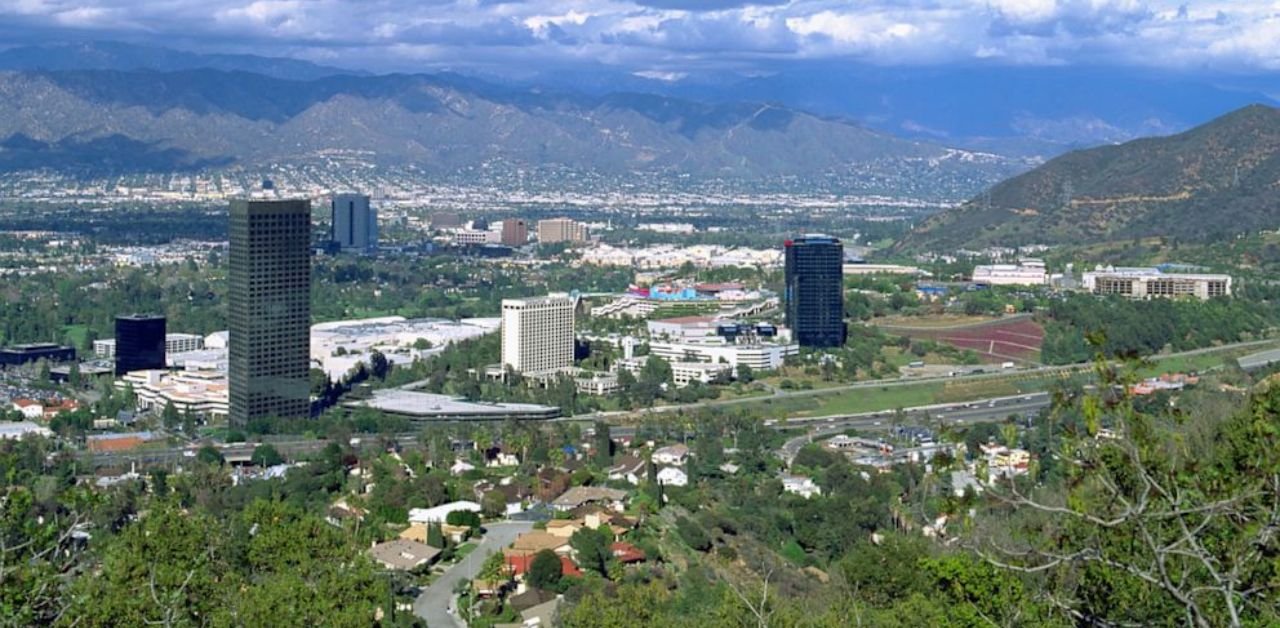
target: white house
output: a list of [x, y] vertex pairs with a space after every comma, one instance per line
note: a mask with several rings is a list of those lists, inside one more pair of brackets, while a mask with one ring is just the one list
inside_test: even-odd
[[675, 467], [665, 467], [657, 473], [657, 480], [663, 485], [683, 487], [688, 485], [688, 478], [686, 473], [680, 469]]
[[429, 508], [418, 508], [410, 509], [408, 519], [410, 523], [418, 523], [445, 522], [449, 514], [455, 511], [469, 511], [478, 513], [482, 511], [481, 505], [471, 501], [456, 501]]
[[461, 475], [476, 468], [475, 466], [463, 460], [459, 459], [450, 468], [450, 473], [455, 476]]
[[821, 488], [815, 484], [811, 478], [800, 476], [784, 476], [781, 478], [783, 485], [784, 492], [796, 494], [808, 499], [816, 495], [821, 495]]
[[653, 452], [651, 459], [654, 464], [683, 466], [689, 455], [689, 448], [683, 444], [677, 444], [660, 448]]

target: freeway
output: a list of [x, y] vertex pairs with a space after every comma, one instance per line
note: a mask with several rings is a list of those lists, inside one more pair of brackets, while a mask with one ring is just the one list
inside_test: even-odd
[[[956, 425], [1001, 421], [1011, 415], [1027, 416], [1037, 413], [1051, 404], [1051, 397], [1046, 393], [1035, 393], [1027, 395], [994, 398], [973, 402], [924, 406], [903, 409], [906, 419], [903, 424], [920, 424], [927, 416], [933, 421]], [[804, 434], [786, 441], [779, 453], [789, 463], [803, 446], [821, 437], [837, 434], [849, 429], [886, 428], [892, 422], [894, 411], [882, 411], [821, 417], [765, 423], [777, 429], [798, 428], [809, 428]]]
[[[1071, 365], [1049, 366], [952, 377], [931, 377], [870, 380], [822, 389], [790, 391], [774, 390], [772, 395], [723, 400], [710, 400], [691, 404], [665, 405], [639, 411], [615, 411], [565, 417], [552, 421], [584, 422], [630, 418], [643, 414], [667, 413], [704, 407], [731, 406], [784, 398], [834, 395], [856, 390], [917, 385], [921, 383], [955, 381], [978, 381], [1028, 375], [1039, 376], [1072, 371], [1087, 371], [1093, 367], [1092, 363], [1080, 363]], [[173, 447], [168, 449], [94, 454], [86, 455], [85, 459], [95, 466], [126, 466], [131, 462], [169, 465], [180, 464], [187, 455], [189, 447]], [[286, 458], [322, 450], [329, 442], [325, 440], [308, 440], [297, 437], [293, 440], [271, 441]], [[1242, 348], [1276, 345], [1277, 339], [1267, 339], [1206, 348], [1151, 357], [1152, 360], [1188, 357]], [[256, 444], [223, 447], [224, 454], [230, 457], [249, 456]], [[418, 433], [396, 434], [395, 439], [404, 447], [416, 446]], [[956, 422], [996, 419], [970, 419], [967, 413], [954, 414]], [[845, 416], [867, 418], [877, 415], [889, 416], [884, 412]], [[366, 441], [366, 445], [376, 441], [381, 437], [371, 435]], [[802, 424], [802, 419], [792, 419], [786, 424], [793, 425]], [[1270, 356], [1272, 352], [1266, 351], [1249, 357]], [[939, 406], [926, 406], [912, 411], [934, 408]], [[1007, 412], [997, 418], [1003, 419]]]
[[[1090, 372], [1094, 367], [1093, 361], [1074, 364], [1015, 369], [999, 369], [993, 372], [954, 376], [915, 377], [869, 380], [819, 389], [784, 391], [775, 389], [772, 395], [703, 401], [690, 404], [678, 404], [658, 406], [641, 411], [614, 411], [564, 417], [557, 421], [590, 421], [600, 419], [609, 419], [640, 414], [669, 413], [703, 407], [718, 407], [758, 403], [769, 400], [836, 395], [861, 389], [902, 387], [934, 382], [978, 381], [1003, 379], [1018, 376], [1038, 377], [1063, 373], [1080, 372]], [[1278, 339], [1266, 339], [1231, 344], [1147, 357], [1153, 361], [1189, 357], [1250, 347], [1277, 344]]]

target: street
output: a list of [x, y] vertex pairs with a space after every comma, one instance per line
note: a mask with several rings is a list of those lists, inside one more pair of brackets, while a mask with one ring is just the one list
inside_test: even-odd
[[447, 609], [452, 606], [455, 588], [460, 581], [473, 579], [485, 560], [491, 553], [499, 552], [514, 541], [517, 536], [532, 529], [533, 522], [505, 522], [486, 525], [487, 533], [476, 549], [469, 554], [461, 561], [450, 568], [422, 592], [414, 605], [414, 613], [426, 621], [428, 628], [465, 628], [465, 624], [458, 618], [456, 613], [450, 614]]

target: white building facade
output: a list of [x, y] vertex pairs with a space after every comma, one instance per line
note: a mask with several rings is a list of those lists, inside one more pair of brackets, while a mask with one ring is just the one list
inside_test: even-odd
[[504, 299], [502, 303], [501, 350], [503, 367], [527, 374], [547, 373], [572, 366], [574, 353], [574, 301], [566, 295], [550, 295], [546, 297], [519, 299]]

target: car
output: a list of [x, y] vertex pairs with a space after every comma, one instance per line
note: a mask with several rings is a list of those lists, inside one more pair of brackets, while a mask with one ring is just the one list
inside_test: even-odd
[[874, 424], [876, 426], [881, 426], [883, 422], [879, 421], [875, 421]]
[[193, 458], [197, 455], [195, 450], [188, 449], [183, 451], [183, 455], [184, 457]]

